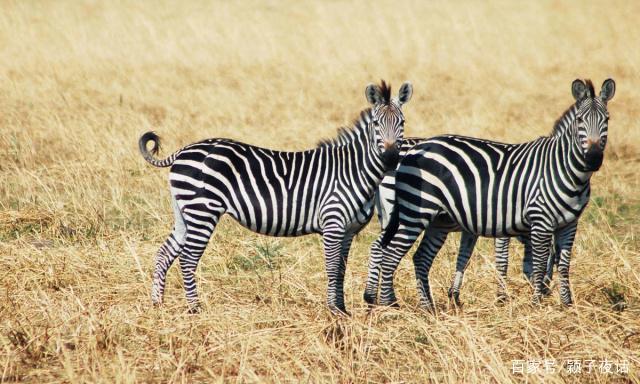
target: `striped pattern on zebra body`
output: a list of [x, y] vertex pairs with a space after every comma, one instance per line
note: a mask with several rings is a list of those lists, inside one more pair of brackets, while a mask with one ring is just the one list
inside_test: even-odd
[[[570, 254], [576, 231], [578, 219], [589, 201], [591, 176], [602, 164], [608, 129], [608, 115], [607, 104], [615, 92], [615, 82], [609, 78], [603, 83], [601, 93], [596, 97], [591, 81], [575, 80], [572, 85], [572, 93], [576, 101], [555, 124], [552, 134], [523, 144], [507, 144], [467, 137], [448, 135], [431, 138], [411, 148], [401, 160], [396, 175], [396, 204], [390, 220], [378, 243], [383, 253], [380, 264], [369, 269], [370, 279], [376, 283], [371, 292], [376, 292], [380, 283], [380, 305], [394, 305], [396, 301], [393, 285], [393, 276], [400, 260], [423, 231], [435, 248], [427, 255], [416, 253], [414, 260], [421, 304], [429, 310], [434, 309], [427, 275], [434, 259], [427, 256], [436, 254], [448, 230], [440, 229], [449, 225], [479, 236], [498, 237], [529, 235], [533, 252], [533, 270], [534, 302], [539, 302], [543, 291], [543, 278], [553, 235], [557, 248], [561, 300], [566, 305], [572, 305], [569, 277]], [[444, 214], [446, 226], [440, 225]]]
[[[477, 241], [477, 235], [461, 230], [461, 239], [456, 264], [456, 271], [447, 295], [457, 305], [461, 305], [460, 293], [465, 271]], [[376, 208], [382, 231], [386, 227], [395, 203], [395, 170], [386, 173], [376, 192]], [[503, 302], [507, 299], [506, 290], [506, 276], [508, 265], [508, 249], [510, 242], [510, 237], [495, 238], [495, 249], [496, 267], [499, 273], [498, 286], [498, 301]], [[421, 255], [414, 257], [419, 260], [426, 258], [433, 258], [441, 246], [437, 244], [437, 238], [424, 235], [416, 251]], [[532, 268], [532, 258], [530, 242], [528, 236], [521, 235], [516, 238], [525, 245], [525, 256], [523, 260], [523, 272], [528, 280], [531, 280]], [[377, 281], [370, 273], [363, 300], [373, 305], [378, 292], [372, 292], [377, 286]], [[404, 138], [400, 150], [401, 159], [412, 147], [429, 138]], [[380, 263], [382, 255], [378, 244], [373, 245], [368, 268], [376, 268]], [[553, 265], [549, 265], [545, 279], [545, 294], [549, 293], [548, 287], [551, 281]], [[460, 231], [459, 227], [446, 228], [449, 232]]]
[[[402, 85], [397, 99], [391, 99], [390, 88], [383, 81], [381, 86], [368, 85], [365, 94], [373, 108], [362, 111], [352, 128], [341, 129], [337, 139], [321, 141], [317, 148], [301, 152], [285, 152], [266, 149], [227, 139], [210, 139], [188, 145], [163, 160], [153, 158], [159, 147], [159, 137], [153, 132], [146, 133], [139, 139], [139, 147], [144, 159], [155, 166], [171, 166], [169, 180], [175, 219], [174, 229], [157, 253], [151, 296], [153, 304], [162, 304], [166, 274], [175, 259], [179, 261], [190, 311], [197, 311], [199, 307], [195, 277], [197, 265], [221, 216], [226, 212], [242, 225], [255, 232], [272, 236], [297, 236], [314, 233], [322, 234], [328, 280], [327, 300], [330, 310], [335, 313], [346, 313], [343, 290], [343, 284], [348, 254], [353, 237], [370, 219], [373, 213], [373, 196], [384, 172], [396, 167], [398, 159], [398, 148], [403, 137], [404, 117], [400, 107], [412, 97], [412, 87], [408, 82]], [[154, 144], [150, 152], [146, 147], [149, 141]]]

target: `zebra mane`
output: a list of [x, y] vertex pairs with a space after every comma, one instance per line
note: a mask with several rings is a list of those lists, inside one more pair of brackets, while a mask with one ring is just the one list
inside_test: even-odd
[[340, 146], [353, 142], [360, 132], [367, 128], [368, 122], [371, 122], [372, 111], [371, 107], [361, 111], [359, 118], [355, 120], [350, 127], [341, 127], [337, 129], [338, 135], [333, 138], [320, 140], [317, 144], [317, 148], [324, 148]]
[[578, 108], [577, 103], [570, 106], [554, 123], [553, 128], [549, 137], [557, 137], [562, 135], [570, 125], [575, 118]]

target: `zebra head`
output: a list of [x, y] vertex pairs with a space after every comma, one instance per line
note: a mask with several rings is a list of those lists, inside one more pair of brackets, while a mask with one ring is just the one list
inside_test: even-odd
[[614, 80], [610, 79], [605, 80], [601, 88], [600, 94], [596, 96], [592, 82], [589, 80], [584, 81], [577, 79], [572, 84], [572, 93], [577, 102], [576, 105], [577, 109], [575, 121], [577, 129], [577, 140], [583, 152], [586, 172], [593, 172], [599, 169], [603, 160], [603, 155], [607, 140], [609, 114], [607, 108], [607, 103], [615, 95], [615, 84]]
[[412, 86], [409, 82], [405, 82], [400, 88], [398, 98], [396, 99], [391, 99], [391, 88], [383, 80], [380, 86], [371, 84], [366, 87], [365, 94], [368, 100], [372, 105], [371, 121], [370, 124], [373, 128], [375, 144], [382, 155], [382, 159], [384, 164], [387, 169], [394, 169], [399, 159], [399, 152], [402, 142], [404, 134], [404, 117], [401, 109], [402, 105], [409, 101], [412, 95]]

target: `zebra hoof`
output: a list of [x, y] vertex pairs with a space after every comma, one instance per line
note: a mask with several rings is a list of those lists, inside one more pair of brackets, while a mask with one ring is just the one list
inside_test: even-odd
[[329, 309], [330, 313], [334, 316], [345, 317], [350, 317], [351, 315], [346, 309], [345, 307], [341, 307], [334, 305], [329, 305]]
[[396, 299], [392, 301], [385, 302], [381, 301], [378, 303], [378, 305], [387, 307], [392, 308], [400, 308], [400, 306]]
[[572, 299], [570, 297], [569, 299], [563, 300], [562, 301], [563, 306], [568, 308], [573, 307], [574, 304]]
[[194, 305], [190, 306], [187, 312], [189, 314], [197, 314], [201, 312], [201, 308], [200, 305]]
[[364, 301], [370, 306], [375, 306], [376, 304], [376, 299], [377, 299], [376, 295], [368, 292], [365, 292], [363, 296]]
[[463, 305], [463, 304], [460, 299], [460, 293], [459, 291], [455, 291], [450, 288], [448, 291], [448, 296], [455, 306], [460, 307]]
[[497, 295], [496, 302], [498, 305], [502, 305], [506, 304], [509, 300], [509, 296], [504, 293], [500, 293]]
[[544, 284], [541, 289], [540, 291], [541, 295], [545, 297], [548, 297], [552, 294], [551, 289], [548, 285]]
[[434, 305], [431, 303], [420, 303], [420, 309], [425, 312], [426, 312], [431, 315], [435, 315], [436, 313], [436, 311]]

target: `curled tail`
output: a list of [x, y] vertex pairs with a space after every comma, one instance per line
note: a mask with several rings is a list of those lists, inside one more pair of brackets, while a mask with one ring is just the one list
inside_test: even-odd
[[397, 232], [399, 225], [399, 208], [397, 202], [397, 193], [396, 196], [396, 200], [387, 225], [384, 230], [384, 235], [381, 242], [381, 247], [385, 249]]
[[[172, 154], [164, 159], [157, 159], [153, 157], [159, 152], [160, 146], [160, 138], [154, 131], [150, 131], [143, 134], [140, 138], [138, 142], [140, 151], [143, 157], [146, 161], [154, 166], [159, 167], [167, 167], [172, 165], [180, 151], [177, 151]], [[147, 149], [147, 145], [150, 141], [154, 143], [150, 151]]]

